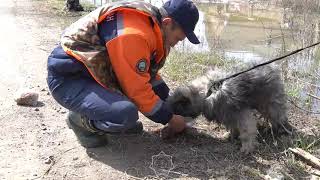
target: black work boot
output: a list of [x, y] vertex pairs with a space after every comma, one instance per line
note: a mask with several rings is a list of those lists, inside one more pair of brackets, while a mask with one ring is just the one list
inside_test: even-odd
[[103, 132], [97, 129], [93, 126], [89, 120], [89, 119], [74, 112], [70, 111], [66, 120], [68, 127], [73, 130], [78, 140], [82, 146], [88, 148], [92, 148], [104, 146], [107, 144], [107, 138]]
[[143, 124], [139, 121], [137, 121], [134, 127], [128, 129], [122, 132], [122, 133], [127, 134], [138, 134], [142, 132], [143, 130]]

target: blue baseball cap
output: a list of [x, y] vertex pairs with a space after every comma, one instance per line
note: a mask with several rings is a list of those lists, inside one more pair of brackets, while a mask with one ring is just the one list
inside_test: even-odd
[[180, 25], [189, 41], [194, 44], [199, 44], [200, 42], [194, 32], [193, 32], [198, 21], [199, 17], [199, 13], [197, 8], [191, 0], [169, 0], [162, 6], [167, 12], [169, 17], [173, 18], [176, 22]]

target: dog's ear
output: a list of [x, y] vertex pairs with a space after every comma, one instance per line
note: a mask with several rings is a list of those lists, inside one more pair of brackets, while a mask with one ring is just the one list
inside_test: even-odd
[[182, 87], [178, 87], [174, 92], [171, 97], [171, 100], [175, 102], [185, 101], [186, 98], [187, 100], [187, 89]]
[[175, 113], [179, 114], [184, 112], [186, 108], [190, 106], [191, 105], [191, 101], [188, 95], [189, 93], [188, 89], [184, 88], [177, 88], [173, 94], [174, 95], [170, 96], [169, 101], [170, 104]]
[[172, 99], [175, 105], [176, 104], [184, 104], [188, 102], [190, 102], [190, 101], [186, 94], [182, 91], [176, 91], [173, 96], [173, 99]]
[[182, 105], [182, 106], [189, 105], [191, 103], [190, 99], [185, 96], [181, 96], [179, 100], [176, 101], [176, 103]]
[[180, 96], [180, 98], [176, 100], [174, 104], [173, 105], [173, 109], [175, 113], [180, 115], [184, 115], [185, 112], [188, 107], [190, 107], [191, 103], [190, 99], [184, 96]]

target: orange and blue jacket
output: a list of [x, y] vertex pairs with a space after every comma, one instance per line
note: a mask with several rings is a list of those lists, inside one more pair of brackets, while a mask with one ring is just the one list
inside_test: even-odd
[[107, 90], [109, 89], [117, 91], [127, 96], [131, 101], [135, 103], [140, 112], [155, 122], [165, 124], [172, 118], [173, 113], [165, 101], [168, 95], [169, 89], [158, 73], [158, 70], [164, 65], [166, 54], [162, 30], [160, 24], [161, 16], [157, 8], [149, 4], [142, 1], [133, 1], [106, 5], [90, 13], [73, 24], [63, 33], [61, 40], [61, 44], [65, 52], [83, 63], [94, 79]]

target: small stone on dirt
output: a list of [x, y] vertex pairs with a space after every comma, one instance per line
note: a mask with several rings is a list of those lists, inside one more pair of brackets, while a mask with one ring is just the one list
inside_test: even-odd
[[39, 111], [39, 109], [37, 108], [35, 108], [35, 111]]
[[51, 164], [52, 160], [48, 158], [49, 159], [46, 159], [44, 163], [47, 164]]
[[47, 157], [44, 163], [47, 164], [51, 164], [53, 160], [54, 157], [53, 156], [49, 156], [48, 159]]
[[19, 105], [25, 105], [32, 106], [36, 106], [38, 102], [39, 94], [36, 92], [30, 89], [20, 89], [16, 94], [14, 99], [17, 103]]

